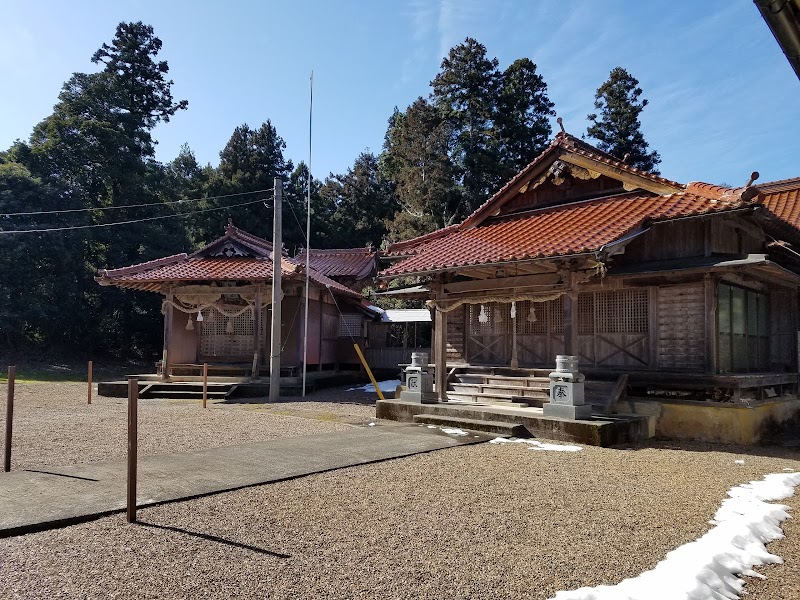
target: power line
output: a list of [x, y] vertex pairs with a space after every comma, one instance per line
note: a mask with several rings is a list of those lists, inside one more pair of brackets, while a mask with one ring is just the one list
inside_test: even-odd
[[0, 235], [5, 235], [27, 233], [44, 233], [95, 228], [110, 227], [164, 219], [171, 218], [183, 218], [202, 213], [224, 210], [265, 202], [266, 198], [262, 198], [257, 200], [240, 203], [222, 207], [203, 209], [191, 212], [156, 216], [117, 222], [62, 227], [56, 228], [32, 229], [14, 230], [0, 231]]
[[214, 200], [251, 194], [269, 192], [273, 192], [272, 188], [221, 195], [171, 201], [115, 206], [88, 208], [66, 209], [46, 211], [20, 212], [14, 213], [0, 213], [0, 217], [5, 217], [50, 215], [72, 213], [128, 209], [155, 206], [160, 206], [198, 202], [205, 200]]

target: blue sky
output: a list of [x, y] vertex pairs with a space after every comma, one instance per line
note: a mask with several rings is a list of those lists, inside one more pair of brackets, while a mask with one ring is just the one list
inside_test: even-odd
[[644, 136], [662, 156], [662, 175], [680, 181], [700, 180], [741, 186], [755, 169], [764, 181], [799, 176], [800, 84], [751, 0], [650, 0], [640, 3], [622, 0], [526, 1], [497, 0], [321, 1], [207, 1], [95, 0], [5, 2], [0, 23], [0, 148], [7, 148], [15, 138], [27, 138], [33, 126], [50, 113], [62, 84], [73, 72], [94, 70], [90, 57], [100, 44], [111, 40], [118, 21], [141, 20], [152, 25], [164, 44], [160, 58], [168, 60], [175, 98], [189, 100], [189, 108], [156, 130], [158, 160], [171, 160], [184, 142], [190, 145], [201, 163], [217, 164], [219, 152], [239, 123], [255, 126], [270, 118], [288, 145], [286, 153], [295, 163], [308, 157], [308, 75], [314, 69], [314, 175], [319, 178], [346, 170], [362, 150], [380, 151], [387, 120], [395, 106], [404, 108], [419, 95], [426, 95], [446, 51], [469, 35], [479, 40], [504, 68], [517, 57], [531, 57], [548, 84], [550, 97], [570, 134], [583, 134], [595, 91], [615, 66], [624, 66], [638, 79], [650, 104], [642, 114]]

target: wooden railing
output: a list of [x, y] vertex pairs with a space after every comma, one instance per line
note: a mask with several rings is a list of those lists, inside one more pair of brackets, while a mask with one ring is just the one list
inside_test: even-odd
[[411, 362], [411, 354], [417, 352], [426, 352], [430, 358], [430, 348], [412, 348], [391, 347], [387, 348], [366, 348], [364, 352], [366, 360], [372, 369], [384, 369], [399, 368], [399, 364], [407, 364]]

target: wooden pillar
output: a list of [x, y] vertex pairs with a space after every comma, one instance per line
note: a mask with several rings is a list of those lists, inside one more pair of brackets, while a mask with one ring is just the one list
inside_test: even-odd
[[578, 294], [574, 291], [570, 291], [563, 295], [564, 327], [564, 351], [566, 355], [570, 355], [577, 356], [579, 353], [578, 340]]
[[254, 349], [251, 375], [252, 379], [257, 380], [259, 376], [260, 353], [262, 341], [262, 312], [261, 308], [262, 302], [262, 287], [259, 285], [256, 290], [254, 313]]
[[170, 343], [172, 323], [173, 309], [172, 303], [173, 301], [173, 293], [171, 287], [166, 294], [166, 302], [164, 314], [164, 337], [162, 359], [162, 380], [168, 380], [170, 375]]
[[[441, 401], [447, 401], [447, 366], [446, 362], [447, 342], [447, 314], [436, 308], [435, 313], [434, 347], [433, 349], [435, 364], [435, 385], [437, 397]], [[436, 300], [442, 300], [444, 295], [441, 286], [435, 295]]]

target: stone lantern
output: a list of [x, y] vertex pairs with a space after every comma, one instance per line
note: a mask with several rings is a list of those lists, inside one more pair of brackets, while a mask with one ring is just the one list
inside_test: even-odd
[[543, 406], [543, 415], [547, 417], [555, 417], [574, 420], [591, 418], [591, 406], [585, 404], [584, 375], [578, 371], [578, 356], [558, 355], [556, 359], [556, 371], [549, 373], [550, 383], [550, 401]]
[[410, 365], [404, 369], [406, 389], [401, 392], [401, 399], [408, 401], [431, 404], [438, 402], [437, 396], [433, 391], [433, 383], [431, 374], [427, 372], [428, 356], [426, 353], [412, 353], [412, 361]]

